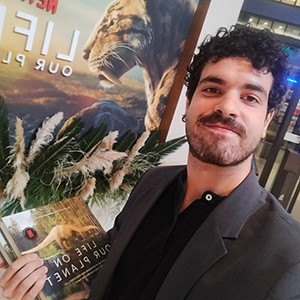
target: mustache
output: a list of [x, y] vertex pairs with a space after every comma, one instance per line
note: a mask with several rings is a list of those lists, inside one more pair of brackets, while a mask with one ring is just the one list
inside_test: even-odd
[[246, 134], [246, 130], [244, 126], [237, 122], [234, 118], [230, 117], [224, 117], [221, 113], [217, 112], [213, 112], [212, 114], [200, 116], [197, 120], [197, 123], [208, 124], [215, 124], [217, 123], [225, 125], [226, 127], [240, 135], [244, 135]]

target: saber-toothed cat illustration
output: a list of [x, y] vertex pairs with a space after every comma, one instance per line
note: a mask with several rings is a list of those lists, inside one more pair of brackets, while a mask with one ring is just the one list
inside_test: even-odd
[[61, 249], [67, 249], [69, 246], [69, 240], [76, 235], [82, 235], [82, 233], [92, 229], [95, 229], [100, 230], [100, 228], [96, 226], [92, 225], [80, 227], [74, 225], [68, 224], [60, 224], [62, 225], [57, 225], [51, 229], [49, 233], [41, 243], [35, 247], [25, 251], [21, 253], [24, 254], [28, 254], [39, 251], [40, 250], [46, 247], [52, 243], [52, 242], [56, 242]]

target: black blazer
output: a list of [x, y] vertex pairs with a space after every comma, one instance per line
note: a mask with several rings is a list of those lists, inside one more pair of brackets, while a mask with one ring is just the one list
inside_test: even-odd
[[[279, 300], [300, 299], [300, 224], [291, 217], [282, 207], [277, 200], [259, 185], [255, 175], [252, 171], [247, 178], [227, 197], [220, 203], [199, 228], [183, 250], [165, 279], [159, 291], [155, 300], [180, 300], [184, 299], [193, 300], [246, 300], [275, 299]], [[183, 171], [184, 166], [173, 166], [171, 167], [157, 167], [144, 174], [132, 192], [123, 210], [117, 218], [114, 226], [110, 233], [112, 240], [112, 248], [102, 268], [93, 282], [91, 294], [89, 299], [94, 300], [105, 299], [105, 293], [109, 289], [115, 268], [126, 246], [137, 228], [165, 188], [179, 173]]]

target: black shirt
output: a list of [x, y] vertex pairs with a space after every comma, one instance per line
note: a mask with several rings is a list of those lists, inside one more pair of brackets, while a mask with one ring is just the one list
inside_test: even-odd
[[204, 193], [200, 199], [197, 199], [182, 212], [179, 214], [179, 209], [185, 188], [186, 175], [185, 171], [178, 179], [169, 186], [155, 204], [141, 224], [126, 248], [119, 262], [114, 274], [113, 283], [110, 293], [107, 299], [114, 300], [153, 300], [166, 276], [183, 249], [195, 232], [209, 214], [218, 204], [223, 198], [211, 192]]

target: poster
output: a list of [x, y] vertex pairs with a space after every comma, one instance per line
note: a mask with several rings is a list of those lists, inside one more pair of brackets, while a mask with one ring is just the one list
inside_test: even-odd
[[[17, 199], [19, 209], [30, 208], [78, 195], [87, 185], [96, 202], [109, 188], [114, 179], [112, 172], [119, 175], [120, 171], [132, 172], [121, 175], [116, 189], [123, 187], [123, 195], [128, 193], [140, 175], [148, 168], [158, 163], [159, 159], [164, 153], [161, 146], [156, 145], [151, 138], [144, 150], [144, 157], [133, 158], [143, 146], [136, 147], [130, 152], [140, 136], [145, 139], [144, 132], [153, 133], [159, 132], [164, 113], [169, 104], [168, 96], [179, 73], [181, 74], [176, 86], [181, 89], [187, 63], [190, 59], [210, 2], [209, 0], [118, 0], [114, 1], [108, 0], [0, 0], [0, 97], [7, 107], [10, 147], [2, 146], [1, 154], [12, 148], [16, 138], [16, 130], [24, 133], [23, 163], [16, 167], [7, 154], [0, 156], [0, 197], [12, 203]], [[111, 161], [109, 167], [103, 164], [100, 174], [93, 163], [88, 165], [93, 169], [82, 172], [82, 161], [88, 155], [95, 153], [96, 146], [99, 153], [106, 151], [124, 163], [122, 167]], [[49, 133], [54, 139], [48, 143], [44, 143], [35, 156], [30, 156], [30, 147], [41, 125], [50, 118], [54, 130]], [[61, 138], [67, 129], [75, 125], [79, 118], [82, 127], [77, 136], [90, 134], [86, 140], [76, 140], [72, 149], [73, 142], [70, 137], [66, 148], [66, 139]], [[8, 192], [7, 185], [17, 173], [22, 175], [23, 187], [16, 193]], [[78, 167], [76, 175], [69, 173], [67, 177], [57, 176], [74, 167]], [[104, 132], [113, 132], [104, 144], [94, 139], [104, 139]], [[184, 142], [183, 138], [173, 142], [174, 149]], [[120, 142], [120, 138], [129, 132], [137, 137], [127, 136]], [[119, 198], [114, 189], [108, 196]], [[8, 160], [12, 163], [7, 170], [3, 171]], [[170, 153], [170, 144], [167, 144], [165, 154]], [[195, 20], [198, 22], [195, 30], [191, 30]], [[130, 162], [125, 167], [124, 156]], [[1, 127], [2, 132], [1, 143], [3, 142], [4, 131]], [[5, 212], [17, 212], [11, 208]], [[151, 152], [151, 156], [145, 153], [146, 149]], [[138, 171], [132, 169], [139, 164]], [[59, 142], [57, 149], [52, 145]], [[159, 157], [154, 159], [153, 153]], [[185, 56], [185, 63], [181, 62]], [[124, 145], [132, 147], [126, 149]]]
[[168, 93], [172, 85], [196, 9], [197, 1], [193, 0], [160, 1], [156, 0], [142, 1], [126, 1], [92, 0], [87, 2], [80, 0], [69, 1], [65, 0], [0, 0], [0, 92], [9, 106], [10, 116], [13, 124], [16, 115], [23, 119], [26, 134], [30, 134], [45, 118], [60, 111], [64, 113], [65, 120], [79, 113], [84, 114], [87, 127], [101, 120], [110, 124], [111, 128], [123, 131], [129, 129], [139, 132], [158, 129], [166, 105]]

